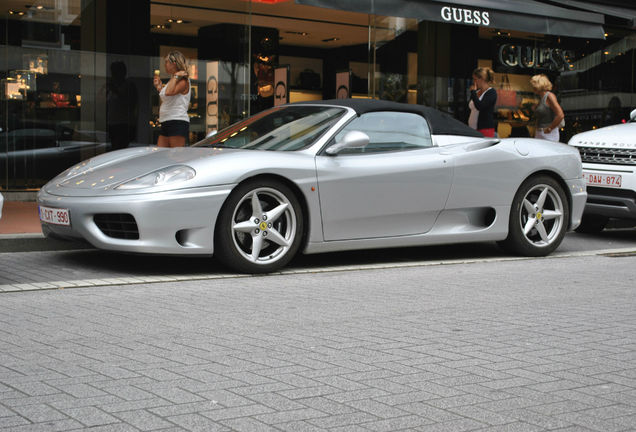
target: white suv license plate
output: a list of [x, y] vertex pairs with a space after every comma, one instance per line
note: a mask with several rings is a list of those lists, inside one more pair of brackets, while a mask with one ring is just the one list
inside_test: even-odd
[[39, 206], [39, 216], [41, 221], [52, 224], [70, 226], [70, 214], [68, 209], [54, 208]]
[[620, 175], [600, 174], [585, 172], [584, 171], [583, 176], [587, 184], [591, 186], [614, 187], [620, 188], [622, 184], [622, 176]]

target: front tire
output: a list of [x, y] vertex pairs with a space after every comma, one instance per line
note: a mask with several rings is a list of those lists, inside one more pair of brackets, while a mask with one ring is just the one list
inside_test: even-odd
[[561, 185], [550, 176], [540, 175], [528, 179], [522, 183], [513, 200], [510, 214], [508, 238], [499, 243], [506, 251], [526, 256], [546, 256], [555, 250], [561, 243], [566, 233], [569, 219], [569, 205], [565, 194]]
[[263, 181], [251, 181], [240, 185], [230, 194], [219, 215], [215, 233], [215, 256], [226, 266], [243, 273], [266, 273], [278, 270], [286, 265], [296, 254], [301, 244], [303, 229], [303, 216], [301, 206], [297, 198], [288, 186], [278, 180], [267, 180]]

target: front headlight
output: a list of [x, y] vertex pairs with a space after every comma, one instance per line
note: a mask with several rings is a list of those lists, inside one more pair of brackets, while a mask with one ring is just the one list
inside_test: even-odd
[[195, 170], [190, 167], [182, 165], [178, 165], [165, 168], [134, 179], [119, 185], [114, 189], [122, 190], [126, 190], [148, 188], [167, 185], [192, 179], [196, 174]]

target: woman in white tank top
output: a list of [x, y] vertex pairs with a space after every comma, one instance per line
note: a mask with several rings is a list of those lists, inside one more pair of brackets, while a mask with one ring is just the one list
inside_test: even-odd
[[167, 73], [171, 75], [169, 81], [164, 86], [157, 73], [155, 74], [153, 83], [159, 94], [161, 101], [159, 121], [161, 124], [161, 129], [157, 144], [160, 147], [181, 147], [185, 146], [189, 131], [189, 118], [187, 114], [188, 107], [190, 100], [190, 82], [188, 77], [186, 60], [182, 53], [178, 51], [172, 51], [165, 57], [164, 66]]

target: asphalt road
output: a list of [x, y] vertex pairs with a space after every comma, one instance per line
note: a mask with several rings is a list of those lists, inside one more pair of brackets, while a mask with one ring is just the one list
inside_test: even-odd
[[[82, 249], [73, 249], [75, 244], [64, 242], [62, 250], [50, 250], [0, 253], [0, 292], [18, 290], [68, 288], [79, 286], [112, 285], [131, 283], [235, 277], [241, 276], [229, 272], [211, 257], [157, 256], [122, 254], [88, 248]], [[283, 271], [288, 273], [348, 270], [366, 268], [382, 268], [429, 265], [441, 263], [493, 260], [524, 259], [507, 255], [494, 243], [475, 243], [469, 244], [391, 249], [382, 249], [299, 256]], [[606, 230], [598, 234], [568, 233], [553, 257], [566, 256], [574, 254], [594, 254], [598, 252], [617, 251], [624, 253], [636, 252], [636, 228], [616, 228]]]

